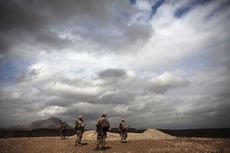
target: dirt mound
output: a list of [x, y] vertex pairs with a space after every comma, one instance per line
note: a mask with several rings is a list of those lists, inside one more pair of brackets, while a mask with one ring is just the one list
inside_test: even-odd
[[[173, 139], [174, 137], [164, 133], [158, 130], [154, 129], [149, 129], [144, 132], [142, 133], [128, 133], [128, 140], [149, 140], [166, 139]], [[91, 140], [96, 140], [96, 136], [97, 134], [95, 130], [90, 130], [92, 131], [88, 131], [84, 132], [83, 137], [84, 140], [88, 140], [93, 141]], [[108, 132], [107, 135], [107, 140], [112, 140], [110, 141], [116, 140], [120, 140], [120, 137], [118, 133], [114, 133]], [[70, 137], [73, 138], [77, 136], [75, 136]]]
[[147, 129], [143, 134], [144, 137], [152, 139], [152, 138], [157, 139], [173, 139], [174, 137], [170, 135], [155, 129]]
[[155, 129], [147, 129], [145, 132], [141, 133], [130, 133], [129, 132], [128, 139], [133, 140], [151, 140], [166, 139], [173, 139], [174, 137], [170, 135], [167, 134]]

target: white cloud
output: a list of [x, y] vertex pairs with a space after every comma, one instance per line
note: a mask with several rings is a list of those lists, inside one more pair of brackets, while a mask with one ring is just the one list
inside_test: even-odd
[[159, 93], [164, 92], [171, 88], [174, 89], [178, 87], [184, 87], [188, 85], [190, 83], [187, 80], [179, 77], [175, 76], [172, 74], [168, 72], [164, 72], [164, 73], [151, 79], [150, 81], [152, 90], [158, 93], [159, 91]]
[[66, 94], [70, 96], [72, 95], [73, 96], [79, 97], [83, 96], [81, 97], [95, 96], [99, 94], [102, 90], [101, 91], [100, 87], [87, 86], [83, 87], [78, 87], [69, 85], [59, 82], [53, 82], [55, 83], [50, 83], [44, 86], [44, 90], [50, 92], [50, 91], [55, 93], [56, 94], [66, 95]]
[[137, 0], [136, 3], [137, 8], [142, 10], [146, 10], [150, 11], [151, 9], [151, 4], [148, 2], [150, 1], [144, 0], [139, 1], [141, 0]]
[[45, 108], [37, 113], [39, 116], [54, 116], [60, 114], [58, 113], [62, 113], [66, 111], [66, 108], [58, 106], [50, 106], [46, 108]]

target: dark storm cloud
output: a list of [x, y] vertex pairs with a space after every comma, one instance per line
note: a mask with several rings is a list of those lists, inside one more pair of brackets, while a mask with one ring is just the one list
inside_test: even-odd
[[153, 31], [151, 25], [147, 24], [143, 24], [145, 25], [134, 25], [130, 27], [127, 27], [127, 29], [124, 34], [124, 36], [128, 38], [128, 40], [132, 43], [137, 43], [139, 41], [146, 41], [151, 37], [153, 32], [151, 31]]
[[1, 1], [0, 4], [0, 10], [1, 10], [0, 14], [0, 18], [1, 22], [0, 29], [1, 34], [0, 37], [0, 43], [5, 45], [1, 46], [1, 52], [7, 52], [10, 48], [14, 46], [14, 43], [21, 41], [16, 39], [24, 39], [21, 36], [25, 33], [31, 32], [39, 30], [42, 26], [42, 23], [45, 23], [45, 19], [42, 15], [28, 7], [26, 7], [24, 3], [19, 1], [14, 1], [8, 0], [10, 1]]
[[60, 117], [69, 116], [66, 118], [69, 118], [76, 119], [79, 114], [80, 116], [80, 113], [87, 122], [87, 128], [93, 128], [95, 127], [95, 123], [98, 117], [101, 116], [102, 113], [106, 112], [112, 126], [117, 126], [114, 121], [118, 118], [120, 119], [122, 114], [128, 114], [123, 112], [125, 109], [123, 105], [111, 104], [106, 104], [108, 105], [102, 104], [91, 104], [86, 102], [82, 102], [81, 103], [70, 105], [72, 106], [66, 108], [68, 109], [64, 112], [57, 115]]
[[[14, 125], [18, 124], [23, 125], [28, 124], [38, 118], [37, 113], [38, 111], [43, 109], [47, 107], [46, 103], [45, 105], [46, 97], [43, 95], [38, 94], [40, 93], [35, 93], [29, 89], [17, 87], [10, 87], [12, 88], [1, 86], [0, 95], [0, 102], [1, 106], [0, 111], [0, 126], [3, 127], [9, 127], [9, 125]], [[25, 121], [25, 116], [30, 116], [30, 118], [26, 118], [26, 120]]]
[[108, 69], [106, 70], [105, 70], [99, 73], [99, 77], [104, 78], [122, 78], [126, 76], [128, 74], [122, 69]]
[[0, 17], [2, 24], [1, 22], [0, 29], [1, 31], [18, 30], [18, 29], [27, 31], [28, 30], [34, 30], [39, 29], [42, 27], [42, 23], [45, 23], [46, 21], [43, 15], [32, 8], [28, 6], [27, 5], [26, 1], [18, 1], [11, 0], [7, 1], [1, 1], [0, 3], [0, 7], [1, 13]]
[[[123, 52], [128, 52], [132, 51], [137, 52], [139, 51], [138, 48], [134, 48], [132, 44], [138, 44], [142, 46], [149, 40], [154, 33], [154, 30], [149, 23], [139, 23], [137, 24], [135, 23], [131, 25], [126, 25], [129, 23], [123, 23], [119, 24], [113, 23], [116, 24], [116, 27], [105, 27], [109, 29], [107, 30], [101, 30], [101, 27], [94, 27], [93, 30], [89, 28], [79, 29], [76, 30], [72, 33], [80, 35], [82, 39], [87, 40], [92, 43], [97, 43], [99, 47], [97, 48], [98, 52], [101, 52], [105, 50], [109, 50], [109, 51], [118, 53]], [[102, 51], [100, 49], [103, 48]]]
[[[0, 50], [2, 53], [18, 51], [19, 50], [14, 48], [21, 46], [20, 50], [25, 50], [25, 47], [32, 47], [36, 49], [42, 49], [48, 51], [55, 49], [60, 50], [64, 48], [74, 47], [80, 40], [75, 38], [79, 36], [84, 40], [88, 40], [92, 43], [96, 42], [100, 44], [106, 42], [115, 48], [119, 46], [122, 48], [127, 43], [132, 43], [139, 40], [143, 41], [147, 39], [151, 36], [151, 27], [148, 25], [134, 25], [128, 26], [128, 21], [131, 19], [125, 19], [125, 21], [117, 22], [115, 18], [120, 18], [120, 14], [119, 10], [133, 12], [137, 11], [129, 5], [129, 1], [119, 1], [115, 2], [103, 0], [97, 1], [92, 0], [80, 1], [69, 0], [65, 1], [58, 0], [58, 1], [51, 0], [51, 1], [20, 0], [18, 1], [11, 0], [7, 1], [0, 1], [0, 18], [1, 22], [0, 29], [0, 42], [1, 46]], [[111, 34], [111, 39], [106, 38], [110, 32], [117, 31], [122, 34], [118, 34], [114, 40], [114, 34]], [[64, 37], [60, 35], [64, 33], [74, 35], [74, 38]], [[103, 32], [104, 29], [109, 32]], [[112, 49], [108, 45], [108, 49]], [[83, 30], [76, 30], [81, 29]]]
[[150, 78], [142, 78], [138, 76], [133, 77], [128, 75], [128, 71], [126, 71], [122, 69], [106, 69], [106, 70], [99, 72], [99, 78], [103, 79], [105, 80], [104, 85], [105, 86], [109, 87], [110, 91], [114, 91], [122, 89], [125, 91], [130, 91], [134, 90], [135, 92], [134, 96], [135, 95], [142, 92], [144, 93], [148, 92], [157, 94], [162, 93], [164, 93], [171, 89], [182, 88], [186, 87], [189, 85], [189, 81], [187, 79], [180, 77], [177, 76], [168, 72], [166, 72], [160, 75]]
[[[211, 96], [207, 97], [204, 97], [200, 99], [195, 100], [189, 104], [182, 114], [183, 114], [184, 118], [190, 119], [192, 122], [197, 123], [193, 125], [198, 127], [196, 128], [209, 126], [212, 127], [229, 127], [230, 125], [229, 123], [230, 119], [230, 118], [228, 114], [230, 107], [229, 101], [230, 99], [225, 97], [220, 97]], [[184, 120], [184, 124], [188, 124], [187, 126], [189, 126], [189, 124], [188, 121]]]

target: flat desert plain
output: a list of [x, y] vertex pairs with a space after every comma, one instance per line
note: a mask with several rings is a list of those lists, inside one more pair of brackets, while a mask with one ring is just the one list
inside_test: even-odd
[[204, 138], [181, 138], [171, 136], [157, 130], [153, 129], [149, 129], [143, 133], [138, 134], [136, 133], [129, 133], [128, 139], [128, 143], [119, 143], [119, 135], [115, 133], [108, 133], [107, 137], [106, 149], [103, 151], [98, 151], [94, 150], [96, 145], [96, 131], [86, 131], [83, 136], [82, 145], [80, 146], [74, 146], [73, 144], [77, 136], [70, 136], [63, 140], [60, 139], [60, 137], [35, 137], [13, 138], [4, 138], [0, 139], [0, 152], [3, 153], [88, 153], [97, 152], [120, 153], [165, 153], [163, 152], [172, 153], [230, 153], [230, 139]]

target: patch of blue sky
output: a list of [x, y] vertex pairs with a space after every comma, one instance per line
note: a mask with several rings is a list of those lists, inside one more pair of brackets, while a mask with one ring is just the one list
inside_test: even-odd
[[138, 22], [145, 22], [149, 21], [150, 17], [150, 13], [145, 13], [142, 15], [137, 17], [136, 20]]
[[212, 1], [214, 0], [193, 0], [192, 3], [194, 5], [205, 5], [211, 2]]
[[128, 12], [122, 11], [124, 12], [120, 12], [120, 15], [125, 18], [130, 18], [130, 14]]
[[214, 0], [193, 0], [187, 4], [186, 4], [182, 6], [181, 6], [175, 10], [174, 15], [176, 18], [179, 18], [184, 16], [185, 15], [195, 7], [201, 5], [205, 5], [211, 2], [212, 1]]
[[187, 72], [190, 72], [202, 70], [206, 69], [212, 65], [213, 63], [212, 61], [214, 60], [212, 56], [206, 52], [203, 53], [192, 57], [191, 57], [184, 59], [178, 66], [183, 70]]
[[10, 60], [6, 59], [0, 62], [0, 83], [7, 83], [12, 82], [12, 83], [16, 81], [18, 77], [24, 73], [25, 73], [26, 69], [29, 64], [29, 62], [23, 61], [25, 62], [14, 60]]
[[136, 0], [131, 0], [129, 1], [131, 5], [135, 5], [136, 4]]
[[114, 5], [113, 8], [114, 20], [115, 18], [114, 22], [116, 22], [116, 24], [120, 22], [121, 23], [125, 22], [125, 23], [131, 19], [132, 17], [130, 13], [126, 10], [123, 10], [116, 5]]
[[176, 16], [178, 18], [182, 17], [184, 15], [189, 12], [189, 10], [193, 7], [189, 5], [187, 6], [183, 6], [177, 9], [175, 13], [174, 12], [174, 16]]
[[156, 2], [152, 5], [151, 10], [150, 18], [152, 18], [155, 14], [157, 12], [158, 8], [164, 4], [165, 0], [156, 0], [158, 1], [154, 1]]
[[[140, 21], [143, 22], [141, 21], [147, 22], [155, 15], [157, 11], [165, 2], [165, 0], [155, 0], [151, 2], [150, 0], [151, 7], [151, 9], [152, 10], [148, 11], [143, 12], [142, 16], [139, 16], [136, 20], [136, 21]], [[133, 1], [131, 4], [134, 5], [134, 3], [136, 6], [136, 0], [135, 0], [135, 4]]]
[[229, 7], [230, 5], [230, 1], [225, 1], [223, 2], [214, 9], [211, 11], [210, 12], [205, 18], [204, 21], [207, 21], [213, 17], [220, 12], [226, 11]]
[[0, 67], [0, 82], [9, 81], [13, 80], [14, 76], [16, 72], [16, 65], [13, 63], [5, 62], [1, 62]]

